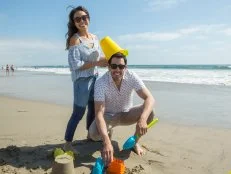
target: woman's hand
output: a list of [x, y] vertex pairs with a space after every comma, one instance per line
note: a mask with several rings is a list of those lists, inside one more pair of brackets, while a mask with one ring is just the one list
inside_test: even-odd
[[100, 58], [97, 62], [96, 66], [104, 67], [108, 66], [108, 63], [106, 59], [104, 58]]

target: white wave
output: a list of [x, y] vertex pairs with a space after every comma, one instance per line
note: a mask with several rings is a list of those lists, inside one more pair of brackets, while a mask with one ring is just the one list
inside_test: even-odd
[[[196, 70], [176, 69], [131, 69], [131, 70], [136, 72], [141, 78], [143, 80], [151, 81], [168, 82], [181, 83], [196, 84], [217, 85], [222, 85], [231, 86], [231, 74], [230, 70], [221, 70], [223, 71], [215, 70]], [[51, 73], [59, 75], [61, 74], [64, 75], [70, 75], [70, 71], [69, 68], [44, 68], [46, 67], [40, 68], [25, 67], [21, 67], [17, 70], [24, 71], [38, 72], [47, 73]], [[106, 72], [108, 68], [99, 68], [100, 75]]]
[[25, 71], [37, 72], [52, 73], [57, 74], [61, 74], [65, 75], [66, 74], [70, 74], [70, 72], [69, 68], [34, 68], [30, 67], [26, 68], [28, 67], [25, 68], [21, 67], [23, 68], [19, 68], [16, 70]]
[[170, 70], [166, 69], [133, 69], [143, 80], [152, 81], [168, 82], [181, 83], [197, 84], [216, 85], [224, 85], [231, 86], [231, 72], [228, 70], [219, 71], [215, 70], [181, 70], [173, 69]]

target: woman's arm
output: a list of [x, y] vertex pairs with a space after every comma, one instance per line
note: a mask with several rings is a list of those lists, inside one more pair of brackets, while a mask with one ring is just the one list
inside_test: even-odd
[[[69, 50], [68, 59], [70, 67], [70, 68], [72, 71], [77, 69], [82, 70], [84, 70], [92, 68], [96, 66], [100, 66], [103, 67], [107, 66], [107, 62], [106, 59], [101, 59], [97, 61], [87, 62], [80, 60], [80, 54], [78, 49], [74, 48], [70, 48]], [[75, 37], [72, 37], [70, 40], [70, 47], [73, 46], [79, 45], [80, 43], [79, 39]]]

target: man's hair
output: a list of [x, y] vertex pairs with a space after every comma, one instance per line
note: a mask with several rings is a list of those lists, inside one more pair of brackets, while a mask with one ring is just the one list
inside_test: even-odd
[[126, 66], [127, 64], [127, 60], [125, 55], [119, 52], [116, 52], [118, 53], [113, 54], [108, 61], [109, 64], [111, 64], [112, 58], [123, 58]]

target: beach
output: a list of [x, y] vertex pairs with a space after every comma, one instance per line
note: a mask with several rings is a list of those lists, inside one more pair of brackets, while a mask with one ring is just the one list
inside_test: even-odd
[[[132, 173], [137, 174], [150, 174], [154, 173], [159, 174], [213, 174], [228, 173], [231, 169], [231, 142], [230, 138], [231, 130], [230, 106], [231, 96], [230, 97], [231, 90], [230, 86], [205, 85], [201, 84], [187, 84], [145, 81], [145, 83], [152, 93], [156, 100], [156, 115], [159, 119], [158, 123], [148, 131], [147, 135], [141, 138], [140, 143], [147, 153], [142, 157], [137, 156], [133, 151], [122, 151], [122, 147], [127, 138], [133, 134], [134, 129], [134, 125], [127, 127], [119, 127], [115, 128], [112, 138], [115, 153], [115, 157], [124, 160], [126, 168], [126, 174]], [[53, 163], [53, 150], [58, 147], [62, 147], [64, 142], [64, 132], [72, 110], [72, 84], [69, 76], [32, 72], [17, 72], [12, 76], [8, 77], [0, 76], [0, 173], [50, 173]], [[74, 159], [75, 173], [90, 173], [97, 157], [99, 157], [102, 146], [101, 142], [89, 142], [86, 140], [87, 132], [85, 128], [85, 116], [77, 128], [75, 135], [73, 144], [76, 149], [82, 153]], [[133, 103], [137, 105], [140, 101], [136, 95]]]

